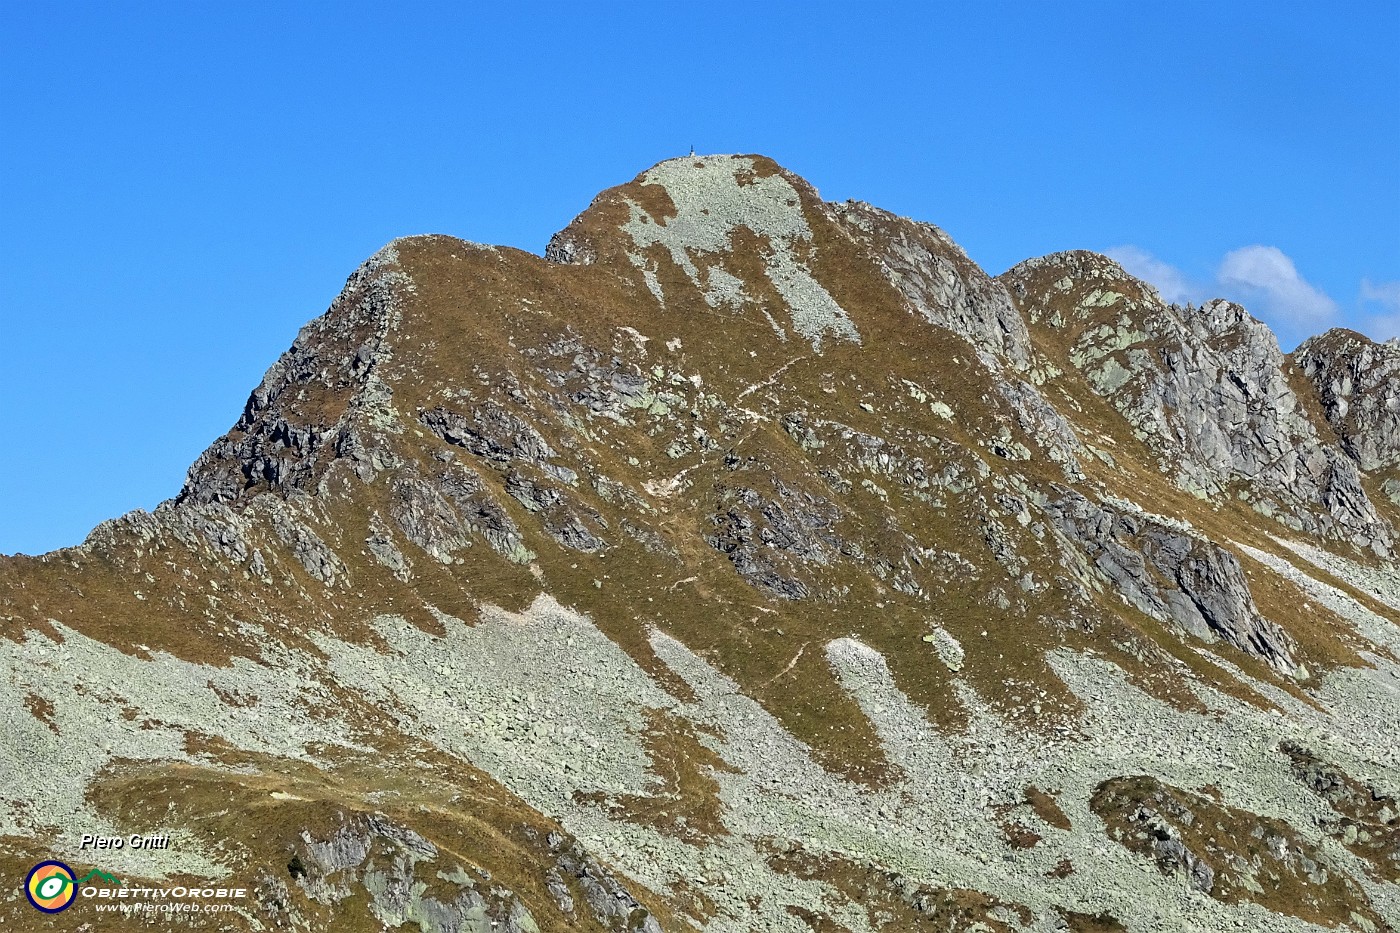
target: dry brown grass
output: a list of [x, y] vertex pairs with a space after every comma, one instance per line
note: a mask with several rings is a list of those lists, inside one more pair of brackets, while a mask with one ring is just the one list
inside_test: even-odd
[[735, 770], [718, 755], [702, 743], [691, 724], [660, 710], [652, 710], [648, 716], [648, 724], [642, 735], [644, 746], [651, 757], [651, 769], [661, 780], [661, 786], [648, 795], [612, 795], [600, 792], [578, 793], [574, 799], [603, 807], [614, 818], [649, 826], [662, 833], [701, 847], [728, 833], [723, 821], [723, 805], [719, 798], [719, 785], [713, 776], [714, 772]]
[[1028, 785], [1025, 790], [1025, 799], [1037, 815], [1048, 824], [1062, 830], [1067, 831], [1072, 829], [1071, 821], [1060, 807], [1054, 795], [1048, 793], [1033, 785]]
[[[865, 909], [873, 928], [884, 931], [983, 931], [987, 933], [1011, 933], [1015, 928], [995, 915], [998, 908], [1015, 912], [1023, 923], [1029, 923], [1032, 915], [1025, 906], [1008, 903], [976, 890], [917, 885], [893, 878], [868, 866], [842, 859], [813, 854], [797, 846], [773, 853], [766, 861], [776, 871], [799, 878], [824, 882], [836, 890], [848, 901]], [[803, 912], [804, 918], [814, 930], [843, 929], [827, 918]]]
[[[1157, 854], [1156, 841], [1167, 837], [1140, 816], [1146, 811], [1169, 826], [1190, 853], [1214, 870], [1214, 883], [1209, 895], [1228, 904], [1251, 900], [1270, 910], [1328, 926], [1349, 922], [1353, 912], [1381, 925], [1363, 889], [1324, 853], [1301, 838], [1294, 829], [1282, 821], [1218, 803], [1214, 799], [1175, 788], [1147, 776], [1113, 778], [1098, 785], [1090, 805], [1105, 822], [1110, 836], [1131, 851], [1156, 859], [1164, 872], [1171, 867]], [[1315, 881], [1300, 867], [1304, 858], [1324, 870]]]
[[[482, 772], [426, 746], [403, 747], [395, 756], [341, 754], [333, 769], [324, 771], [310, 765], [241, 752], [206, 742], [205, 751], [219, 756], [220, 768], [116, 761], [92, 787], [91, 802], [118, 825], [134, 831], [152, 826], [177, 825], [207, 849], [220, 851], [233, 868], [233, 880], [255, 888], [264, 878], [277, 876], [292, 889], [294, 907], [321, 929], [368, 931], [381, 928], [361, 894], [330, 908], [301, 894], [290, 866], [306, 838], [326, 840], [345, 824], [375, 814], [420, 833], [437, 847], [438, 853], [423, 876], [429, 894], [454, 895], [456, 889], [436, 880], [435, 871], [450, 871], [458, 865], [489, 872], [493, 885], [513, 891], [529, 907], [543, 929], [603, 930], [583, 912], [572, 918], [559, 913], [546, 886], [546, 873], [555, 864], [545, 837], [560, 830]], [[677, 922], [665, 903], [645, 890], [633, 891], [669, 930]], [[582, 892], [574, 891], [576, 903], [582, 903]]]

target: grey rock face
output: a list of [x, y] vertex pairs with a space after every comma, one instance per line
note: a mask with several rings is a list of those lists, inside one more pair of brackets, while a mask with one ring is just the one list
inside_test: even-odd
[[[529, 423], [490, 402], [475, 407], [471, 417], [440, 407], [423, 413], [419, 421], [444, 440], [467, 450], [488, 467], [504, 473], [505, 492], [527, 510], [540, 516], [543, 530], [564, 547], [588, 553], [600, 551], [607, 543], [597, 532], [605, 528], [607, 523], [594, 511], [576, 501], [566, 488], [577, 483], [576, 471], [552, 462], [558, 454]], [[464, 474], [455, 480], [445, 475], [439, 480], [448, 483], [447, 491], [469, 515], [479, 518], [479, 526], [510, 537], [505, 514], [483, 491], [479, 476], [467, 481]], [[504, 540], [492, 544], [503, 553], [514, 553], [515, 543]]]
[[472, 535], [481, 535], [492, 549], [517, 563], [527, 563], [534, 555], [526, 548], [521, 531], [499, 500], [489, 490], [480, 474], [465, 465], [449, 459], [427, 477], [403, 471], [390, 486], [394, 501], [392, 516], [407, 538], [441, 563], [450, 564], [460, 550], [471, 546]]
[[[467, 474], [439, 474], [436, 484], [409, 472], [396, 477], [391, 486], [393, 501], [391, 516], [408, 539], [440, 563], [451, 564], [456, 552], [471, 545], [471, 530], [469, 520], [445, 492], [443, 487], [457, 491], [465, 500], [480, 492], [480, 486]], [[460, 480], [454, 488], [450, 483], [451, 479]]]
[[1153, 815], [1144, 814], [1143, 819], [1145, 824], [1153, 834], [1153, 850], [1160, 868], [1168, 874], [1185, 873], [1191, 886], [1202, 893], [1209, 894], [1214, 889], [1215, 871], [1186, 846], [1177, 835], [1174, 827]]
[[395, 578], [402, 582], [408, 581], [412, 575], [412, 565], [397, 546], [392, 532], [379, 514], [375, 513], [371, 518], [370, 527], [371, 532], [366, 541], [366, 547], [374, 558], [391, 572]]
[[393, 461], [385, 445], [365, 429], [382, 421], [382, 409], [389, 404], [390, 392], [375, 371], [390, 358], [389, 335], [399, 322], [403, 294], [414, 286], [399, 268], [397, 251], [391, 243], [364, 263], [351, 277], [328, 311], [302, 329], [292, 347], [273, 365], [248, 400], [239, 422], [194, 462], [177, 502], [243, 501], [260, 489], [311, 489], [333, 459], [344, 456], [358, 464], [361, 472], [382, 469]]
[[834, 215], [854, 238], [868, 249], [874, 261], [909, 303], [910, 308], [930, 322], [962, 336], [979, 349], [994, 354], [1018, 370], [1028, 369], [1032, 358], [1031, 342], [1025, 323], [1003, 286], [986, 275], [943, 231], [932, 225], [902, 218], [862, 202], [852, 201], [831, 205]]
[[1321, 438], [1286, 376], [1284, 357], [1272, 332], [1238, 305], [1217, 299], [1197, 308], [1165, 305], [1151, 288], [1132, 278], [1111, 260], [1091, 253], [1074, 251], [1026, 261], [1001, 276], [1032, 317], [1069, 332], [1074, 339], [1069, 358], [1091, 385], [1127, 418], [1137, 436], [1152, 446], [1183, 488], [1205, 498], [1236, 494], [1240, 483], [1258, 511], [1275, 517], [1291, 528], [1343, 540], [1385, 556], [1391, 552], [1392, 532], [1365, 494], [1353, 463]]
[[999, 392], [1010, 403], [1020, 428], [1034, 438], [1046, 452], [1049, 459], [1061, 465], [1067, 480], [1077, 482], [1085, 478], [1079, 457], [1085, 453], [1085, 448], [1069, 421], [1032, 385], [1024, 380], [1008, 379], [998, 385]]
[[[540, 933], [540, 925], [515, 892], [501, 885], [488, 870], [456, 863], [419, 834], [380, 815], [352, 815], [329, 837], [317, 838], [306, 832], [287, 866], [287, 877], [312, 901], [332, 907], [355, 897], [367, 897], [372, 914], [390, 929], [411, 923], [424, 933]], [[662, 933], [657, 921], [616, 877], [575, 843], [554, 832], [542, 841], [534, 829], [525, 829], [525, 839], [546, 844], [549, 868], [543, 882], [570, 923], [592, 922], [613, 933]], [[264, 900], [265, 908], [293, 927], [301, 927], [283, 879], [264, 878], [261, 887], [270, 891], [279, 890], [282, 896]]]
[[[618, 880], [615, 875], [591, 857], [575, 842], [568, 841], [560, 833], [550, 833], [545, 839], [554, 858], [554, 867], [547, 873], [547, 887], [559, 908], [572, 920], [576, 917], [578, 901], [582, 900], [595, 920], [606, 929], [626, 933], [661, 933], [662, 929], [657, 921]], [[582, 896], [577, 899], [571, 895], [570, 881]]]
[[568, 265], [589, 265], [596, 261], [596, 253], [574, 234], [573, 230], [567, 228], [555, 234], [546, 246], [544, 257], [547, 261]]
[[606, 541], [593, 531], [593, 527], [606, 528], [606, 521], [593, 510], [575, 503], [570, 495], [556, 483], [537, 477], [530, 476], [525, 470], [513, 469], [506, 476], [506, 492], [529, 510], [540, 515], [542, 529], [564, 548], [591, 554], [606, 547]]
[[1070, 423], [1033, 385], [1012, 374], [1042, 375], [1034, 371], [1037, 357], [1025, 322], [1002, 283], [986, 275], [947, 234], [935, 226], [899, 217], [859, 201], [829, 205], [833, 215], [853, 238], [865, 248], [872, 263], [881, 270], [912, 310], [926, 321], [966, 339], [978, 353], [982, 363], [997, 374], [998, 390], [1012, 407], [1022, 428], [1035, 433], [1054, 461], [1063, 465], [1068, 480], [1083, 478], [1078, 458], [1084, 449]]
[[1095, 570], [1130, 604], [1150, 616], [1172, 624], [1203, 640], [1219, 638], [1289, 674], [1297, 671], [1294, 642], [1279, 626], [1263, 618], [1257, 609], [1238, 559], [1218, 545], [1147, 515], [1092, 502], [1079, 493], [1062, 488], [1062, 497], [1043, 505], [1061, 534], [1084, 550]]
[[1335, 329], [1304, 342], [1293, 354], [1294, 361], [1316, 389], [1328, 422], [1336, 432], [1345, 451], [1365, 472], [1400, 466], [1400, 343], [1393, 341], [1379, 344], [1353, 331]]
[[[490, 876], [478, 870], [477, 877], [457, 864], [448, 872], [437, 848], [417, 833], [379, 816], [354, 816], [327, 839], [318, 839], [303, 831], [302, 844], [286, 866], [289, 877], [309, 899], [331, 907], [354, 897], [368, 897], [370, 912], [388, 928], [411, 923], [425, 933], [537, 933], [540, 929], [534, 918], [513, 892], [496, 885], [484, 885]], [[289, 898], [280, 898], [263, 909], [278, 915], [279, 923], [298, 927]], [[449, 898], [442, 894], [444, 883], [455, 891]]]
[[347, 568], [340, 558], [297, 513], [293, 506], [272, 496], [260, 502], [260, 507], [267, 510], [273, 530], [284, 545], [311, 576], [327, 586], [331, 586], [348, 576]]
[[727, 556], [738, 573], [751, 584], [779, 598], [794, 600], [809, 596], [812, 588], [804, 581], [806, 565], [828, 565], [837, 551], [833, 527], [839, 514], [831, 503], [783, 488], [776, 497], [766, 498], [752, 488], [740, 487], [725, 492], [721, 501], [723, 510], [715, 519], [716, 532], [709, 540], [710, 545]]
[[425, 426], [449, 443], [462, 447], [491, 464], [501, 467], [515, 460], [542, 465], [557, 455], [542, 435], [527, 423], [492, 402], [486, 402], [474, 408], [470, 416], [440, 407], [423, 413], [419, 419]]

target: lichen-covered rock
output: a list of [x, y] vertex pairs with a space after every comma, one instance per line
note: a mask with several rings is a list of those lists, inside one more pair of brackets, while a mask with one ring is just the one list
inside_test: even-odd
[[247, 401], [242, 416], [229, 432], [202, 454], [192, 467], [178, 501], [240, 501], [265, 488], [279, 490], [310, 489], [336, 457], [347, 456], [370, 473], [390, 465], [392, 458], [374, 429], [393, 430], [385, 416], [392, 394], [377, 372], [392, 356], [390, 336], [400, 320], [403, 295], [413, 289], [412, 281], [399, 267], [397, 248], [392, 243], [367, 260], [352, 276], [326, 313], [304, 327], [289, 350], [272, 366]]
[[1329, 425], [1336, 431], [1344, 449], [1365, 472], [1400, 467], [1400, 342], [1393, 340], [1378, 344], [1357, 332], [1334, 328], [1325, 334], [1305, 340], [1292, 355], [1293, 361], [1316, 389]]
[[[423, 933], [539, 933], [540, 928], [533, 915], [512, 891], [490, 883], [490, 874], [472, 873], [444, 858], [437, 847], [413, 830], [379, 816], [349, 817], [329, 838], [319, 839], [304, 830], [300, 845], [287, 864], [288, 877], [311, 901], [334, 908], [351, 899], [367, 899], [369, 912], [387, 928], [396, 928], [411, 922]], [[289, 898], [278, 912], [285, 923], [293, 919]]]
[[1239, 483], [1258, 510], [1297, 530], [1346, 541], [1359, 549], [1382, 555], [1391, 553], [1392, 531], [1363, 491], [1355, 465], [1321, 437], [1288, 379], [1285, 359], [1272, 332], [1238, 305], [1217, 299], [1198, 308], [1166, 305], [1152, 288], [1135, 279], [1106, 257], [1080, 251], [1053, 255], [1023, 262], [1000, 277], [1032, 318], [1059, 332], [1069, 347], [1067, 358], [1093, 388], [1123, 414], [1137, 437], [1151, 445], [1182, 488], [1205, 498], [1233, 495]]
[[1084, 551], [1093, 567], [1126, 602], [1147, 614], [1205, 640], [1219, 638], [1287, 673], [1298, 673], [1293, 639], [1276, 624], [1261, 617], [1238, 559], [1218, 545], [1142, 511], [1097, 504], [1078, 493], [1061, 488], [1060, 497], [1047, 500], [1043, 505], [1059, 532]]
[[968, 340], [974, 347], [1005, 360], [1014, 370], [1023, 371], [1031, 366], [1033, 350], [1025, 323], [1002, 284], [988, 277], [947, 234], [933, 225], [902, 218], [862, 202], [852, 201], [831, 205], [834, 214], [868, 250], [872, 260], [909, 303], [911, 309], [932, 324], [943, 327]]

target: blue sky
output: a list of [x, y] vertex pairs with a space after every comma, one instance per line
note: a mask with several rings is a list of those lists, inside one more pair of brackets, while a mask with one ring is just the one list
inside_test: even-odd
[[830, 199], [854, 197], [942, 226], [994, 275], [1025, 257], [1073, 247], [1108, 251], [1179, 299], [1232, 296], [1275, 325], [1286, 347], [1333, 324], [1389, 337], [1400, 329], [1400, 3], [1335, 2], [693, 3], [0, 3], [0, 329], [5, 351], [0, 373], [0, 552], [35, 552], [79, 542], [96, 522], [174, 495], [191, 460], [234, 422], [248, 393], [306, 320], [320, 313], [358, 262], [394, 236], [434, 231], [536, 251], [600, 190], [684, 151], [766, 153], [809, 179]]

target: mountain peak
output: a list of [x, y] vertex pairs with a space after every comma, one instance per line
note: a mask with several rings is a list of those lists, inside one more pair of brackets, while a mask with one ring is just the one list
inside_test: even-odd
[[[727, 232], [747, 218], [760, 228], [768, 225], [758, 216], [775, 208], [769, 197], [775, 189], [767, 184], [749, 193], [741, 190], [765, 178], [778, 177], [787, 182], [788, 188], [812, 190], [810, 185], [766, 157], [754, 155], [689, 156], [662, 160], [628, 182], [600, 192], [581, 215], [551, 238], [545, 257], [558, 263], [587, 264], [598, 260], [590, 237], [601, 235], [606, 240], [628, 223], [648, 223], [663, 226], [684, 206], [688, 216], [682, 222], [686, 234], [699, 239], [685, 245], [714, 251], [725, 246]], [[700, 218], [688, 215], [711, 210], [710, 201], [726, 215]], [[786, 203], [791, 197], [781, 197], [787, 215], [798, 205]], [[778, 226], [791, 229], [801, 225], [790, 218]]]
[[[587, 211], [551, 240], [545, 258], [571, 264], [621, 261], [635, 269], [658, 304], [666, 305], [669, 291], [698, 291], [707, 308], [738, 313], [758, 311], [780, 332], [788, 330], [817, 349], [825, 338], [860, 342], [860, 335], [847, 312], [813, 274], [811, 265], [816, 242], [809, 211], [821, 211], [821, 202], [812, 186], [765, 157], [746, 155], [680, 157], [660, 162], [630, 182], [599, 195]], [[761, 265], [762, 279], [755, 280], [745, 267], [756, 259]]]
[[0, 861], [84, 855], [57, 827], [115, 826], [125, 835], [171, 813], [195, 827], [167, 859], [125, 852], [122, 878], [242, 872], [265, 897], [255, 927], [359, 929], [419, 915], [452, 929], [852, 929], [1149, 929], [1187, 913], [1204, 928], [1381, 929], [1394, 903], [1400, 575], [1391, 549], [1400, 506], [1400, 350], [1332, 331], [1285, 358], [1267, 329], [1228, 301], [1178, 308], [1103, 255], [1076, 250], [1025, 261], [993, 280], [941, 229], [859, 202], [825, 203], [806, 181], [757, 155], [670, 159], [601, 194], [539, 256], [437, 235], [398, 239], [366, 261], [254, 389], [235, 425], [198, 459], [178, 500], [104, 524], [81, 547], [35, 559], [0, 559], [0, 685], [23, 756], [0, 757]]
[[[1292, 359], [1315, 388], [1329, 424], [1341, 439], [1343, 446], [1365, 471], [1382, 471], [1400, 468], [1400, 342], [1390, 341], [1378, 343], [1354, 331], [1337, 328], [1303, 342], [1292, 354]], [[1388, 476], [1381, 483], [1386, 496], [1400, 502], [1400, 477]]]

